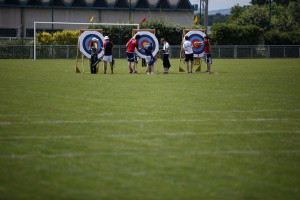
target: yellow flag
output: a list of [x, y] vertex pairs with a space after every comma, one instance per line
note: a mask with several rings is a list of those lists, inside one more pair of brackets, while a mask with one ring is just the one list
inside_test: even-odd
[[195, 16], [194, 20], [195, 25], [198, 21], [198, 16], [196, 14], [196, 18]]
[[89, 23], [93, 22], [94, 18], [94, 16], [92, 16], [89, 22], [91, 22]]

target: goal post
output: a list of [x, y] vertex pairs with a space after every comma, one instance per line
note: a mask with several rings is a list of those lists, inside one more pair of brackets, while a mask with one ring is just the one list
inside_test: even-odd
[[[53, 25], [62, 25], [62, 26], [66, 25], [66, 26], [70, 25], [74, 26], [73, 29], [76, 30], [87, 28], [82, 26], [88, 26], [88, 25], [92, 26], [96, 25], [105, 26], [136, 26], [137, 30], [138, 29], [140, 28], [140, 24], [122, 23], [86, 23], [68, 22], [50, 22], [34, 21], [34, 46], [33, 59], [36, 60], [37, 58], [37, 40], [36, 36], [37, 32], [37, 26], [41, 24], [47, 25], [51, 24], [53, 28]], [[64, 30], [68, 30], [70, 29], [66, 29]]]

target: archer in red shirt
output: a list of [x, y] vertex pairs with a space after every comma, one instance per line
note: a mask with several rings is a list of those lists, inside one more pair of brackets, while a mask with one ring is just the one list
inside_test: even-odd
[[[129, 73], [137, 73], [137, 62], [136, 57], [134, 53], [135, 52], [135, 48], [138, 48], [138, 41], [141, 37], [141, 36], [137, 34], [134, 38], [132, 38], [127, 42], [126, 47], [127, 47], [126, 49], [127, 59], [128, 63]], [[132, 66], [133, 63], [133, 68]]]
[[204, 58], [207, 65], [207, 71], [206, 71], [209, 75], [211, 72], [212, 57], [211, 55], [211, 46], [210, 41], [207, 35], [206, 37], [205, 35], [204, 40], [204, 41], [200, 43], [200, 45], [204, 45]]

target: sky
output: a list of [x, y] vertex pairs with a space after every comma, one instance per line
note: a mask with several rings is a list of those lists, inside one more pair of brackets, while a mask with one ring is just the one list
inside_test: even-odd
[[[233, 7], [235, 5], [239, 4], [240, 6], [249, 5], [251, 0], [208, 0], [209, 2], [209, 11], [214, 10], [227, 9]], [[190, 0], [191, 4], [199, 4], [200, 2], [200, 0]], [[203, 3], [204, 0], [202, 0]]]

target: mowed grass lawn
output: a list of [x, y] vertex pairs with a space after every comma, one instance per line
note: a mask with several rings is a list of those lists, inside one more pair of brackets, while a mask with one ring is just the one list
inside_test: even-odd
[[[158, 61], [160, 73], [153, 75], [145, 75], [145, 68], [138, 67], [140, 74], [128, 74], [126, 60], [116, 60], [115, 75], [103, 74], [92, 75], [88, 73], [74, 74], [75, 60], [0, 60], [0, 199], [60, 199], [151, 200], [190, 200], [194, 199], [229, 200], [259, 200], [297, 200], [300, 196], [300, 59], [214, 60], [213, 71], [217, 74], [193, 73], [178, 73], [179, 59], [171, 59], [171, 74], [162, 75], [162, 62]], [[90, 71], [86, 64], [86, 71]]]

